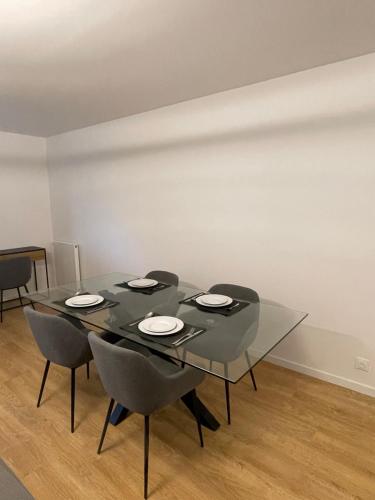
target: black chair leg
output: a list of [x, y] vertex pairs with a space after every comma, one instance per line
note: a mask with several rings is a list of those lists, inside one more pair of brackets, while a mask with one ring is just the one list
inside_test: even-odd
[[194, 414], [196, 419], [198, 431], [200, 442], [200, 446], [203, 447], [204, 447], [204, 443], [202, 429], [201, 424], [200, 417], [197, 404], [197, 399], [196, 390], [194, 390], [192, 391], [193, 395], [194, 409]]
[[45, 384], [47, 378], [50, 365], [50, 361], [48, 360], [47, 359], [43, 375], [41, 386], [37, 403], [37, 407], [39, 407], [41, 402], [42, 397]]
[[257, 391], [257, 387], [254, 374], [252, 368], [251, 369], [251, 364], [250, 357], [247, 351], [245, 351], [245, 354], [249, 368], [249, 371], [253, 386], [255, 391]]
[[19, 300], [22, 307], [23, 305], [23, 303], [19, 287], [17, 287], [17, 293], [18, 291]]
[[88, 361], [86, 365], [86, 369], [87, 379], [91, 378], [90, 377], [90, 365]]
[[73, 434], [74, 430], [74, 423], [75, 403], [75, 368], [72, 368], [71, 371], [71, 431]]
[[105, 421], [102, 432], [99, 445], [98, 447], [97, 454], [100, 454], [107, 430], [107, 429], [112, 412], [114, 403], [116, 401], [113, 399], [111, 399], [109, 405], [106, 416]]
[[254, 374], [252, 368], [250, 371], [250, 374], [253, 386], [255, 391], [257, 391], [257, 387]]
[[[35, 310], [34, 302], [30, 299], [29, 298], [30, 302], [30, 303], [33, 309]], [[29, 293], [29, 291], [27, 286], [25, 283], [24, 287], [27, 294]]]
[[144, 419], [144, 498], [147, 499], [148, 493], [148, 476], [149, 454], [149, 416], [145, 416]]
[[0, 322], [4, 321], [3, 320], [3, 291], [1, 288], [0, 293]]
[[229, 426], [231, 423], [231, 419], [230, 402], [230, 398], [229, 381], [227, 380], [225, 380], [225, 385], [226, 401], [227, 415], [227, 419]]

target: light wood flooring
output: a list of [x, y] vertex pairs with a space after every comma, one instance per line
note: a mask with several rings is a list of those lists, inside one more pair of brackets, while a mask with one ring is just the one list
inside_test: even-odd
[[[223, 425], [216, 433], [204, 429], [205, 449], [199, 447], [195, 422], [180, 401], [151, 417], [149, 494], [150, 499], [287, 499], [337, 500], [342, 499], [375, 499], [375, 399], [263, 362], [255, 370], [259, 391], [254, 393], [247, 377], [231, 388], [232, 402], [232, 426], [225, 424], [224, 383], [209, 376], [199, 389], [199, 395]], [[0, 331], [0, 455], [37, 500], [64, 499], [143, 499], [143, 419], [135, 414], [116, 427], [109, 427], [102, 455], [95, 453], [108, 402], [93, 365], [90, 381], [86, 380], [84, 367], [77, 371], [76, 433], [69, 433], [69, 371], [55, 366], [51, 366], [42, 406], [37, 410], [36, 401], [44, 364], [24, 319], [22, 309], [6, 312]]]

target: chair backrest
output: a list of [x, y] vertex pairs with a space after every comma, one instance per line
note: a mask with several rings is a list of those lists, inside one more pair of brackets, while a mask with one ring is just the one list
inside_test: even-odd
[[[207, 335], [198, 336], [192, 344], [187, 344], [187, 351], [202, 357], [206, 357], [214, 361], [224, 363], [228, 363], [237, 359], [254, 341], [258, 332], [260, 306], [258, 294], [253, 289], [232, 284], [215, 284], [209, 290], [210, 293], [214, 293], [227, 295], [235, 299], [251, 302], [251, 305], [245, 308], [241, 313], [240, 328], [237, 323], [238, 317], [236, 314], [229, 318], [228, 317], [226, 322], [216, 326], [215, 334], [216, 338], [221, 338], [221, 342], [215, 342], [211, 336]], [[189, 320], [188, 316], [184, 321], [194, 323], [194, 319]], [[237, 326], [231, 329], [231, 321]]]
[[235, 299], [242, 300], [255, 303], [259, 302], [259, 297], [258, 293], [254, 290], [249, 288], [238, 285], [232, 284], [214, 284], [209, 290], [210, 293], [220, 294], [229, 296]]
[[86, 362], [88, 357], [91, 353], [87, 336], [84, 332], [77, 328], [66, 319], [60, 316], [47, 314], [36, 311], [27, 306], [24, 311], [34, 337], [40, 350], [45, 357], [52, 362], [68, 368], [74, 368], [79, 366]]
[[19, 257], [15, 258], [7, 259], [0, 261], [0, 290], [3, 290], [15, 288], [23, 286], [30, 280], [31, 276], [31, 269], [32, 269], [30, 257]]
[[136, 351], [110, 344], [99, 337], [95, 333], [89, 332], [89, 340], [98, 372], [104, 387], [109, 396], [124, 406], [131, 411], [145, 415], [149, 415], [157, 408], [163, 406], [169, 402], [168, 387], [165, 376], [144, 356]]
[[157, 270], [152, 270], [144, 277], [157, 280], [170, 285], [177, 286], [178, 286], [179, 281], [179, 277], [175, 274], [167, 271]]

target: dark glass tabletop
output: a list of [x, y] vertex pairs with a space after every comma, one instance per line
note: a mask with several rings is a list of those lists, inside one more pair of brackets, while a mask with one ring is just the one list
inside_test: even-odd
[[[284, 307], [263, 302], [252, 302], [238, 306], [238, 311], [233, 310], [228, 316], [200, 309], [180, 302], [203, 291], [182, 284], [161, 289], [149, 294], [117, 286], [118, 284], [135, 278], [135, 276], [122, 273], [112, 273], [107, 275], [90, 278], [28, 295], [30, 299], [96, 327], [142, 345], [212, 374], [235, 383], [261, 360], [298, 325], [306, 318], [307, 314]], [[179, 318], [190, 327], [186, 333], [202, 330], [199, 334], [177, 346], [165, 345], [171, 342], [172, 336], [165, 342], [166, 337], [160, 339], [140, 333], [137, 326], [129, 327], [130, 323], [142, 318], [150, 312], [157, 314]], [[89, 293], [102, 295], [106, 299], [117, 303], [111, 307], [92, 312], [87, 308], [82, 310], [65, 306], [64, 300], [78, 293]], [[111, 302], [104, 302], [104, 306]]]

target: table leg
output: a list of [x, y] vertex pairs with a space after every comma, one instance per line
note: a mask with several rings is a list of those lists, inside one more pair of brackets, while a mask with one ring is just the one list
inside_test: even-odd
[[38, 290], [37, 275], [36, 268], [36, 264], [34, 259], [33, 264], [34, 272], [35, 288], [37, 292]]
[[[212, 431], [216, 431], [220, 427], [220, 423], [216, 419], [214, 416], [208, 409], [201, 401], [198, 397], [195, 400], [191, 392], [181, 398], [182, 401], [186, 406], [195, 418], [196, 412], [198, 412], [199, 417], [201, 424]], [[131, 413], [128, 409], [119, 404], [117, 404], [114, 410], [111, 415], [110, 420], [111, 424], [115, 426], [127, 418]], [[194, 408], [194, 404], [196, 405]]]
[[111, 415], [110, 419], [110, 423], [115, 426], [117, 425], [129, 416], [131, 412], [126, 408], [120, 404], [116, 404], [116, 406]]
[[47, 259], [46, 250], [44, 250], [44, 256], [45, 266], [46, 276], [47, 288], [49, 288], [49, 281], [48, 270]]
[[216, 431], [220, 426], [220, 424], [214, 416], [202, 402], [198, 397], [194, 397], [191, 391], [181, 398], [182, 401], [192, 414], [195, 416], [195, 411], [198, 413], [201, 424], [212, 431]]

